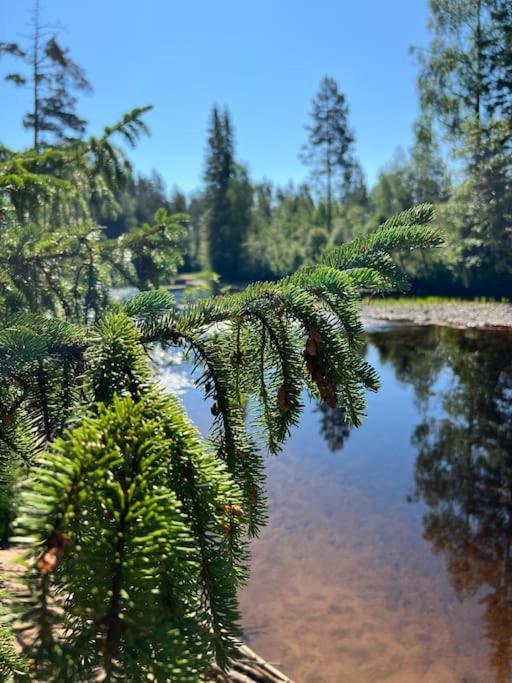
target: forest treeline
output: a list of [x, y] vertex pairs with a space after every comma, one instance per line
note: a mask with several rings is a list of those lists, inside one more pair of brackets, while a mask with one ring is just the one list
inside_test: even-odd
[[508, 296], [512, 295], [512, 264], [509, 258], [512, 230], [512, 166], [511, 162], [512, 114], [512, 4], [506, 0], [445, 0], [430, 3], [430, 44], [424, 49], [412, 49], [417, 61], [420, 114], [414, 125], [414, 142], [410, 150], [401, 150], [379, 174], [374, 186], [368, 187], [363, 170], [355, 154], [355, 135], [351, 125], [348, 104], [338, 82], [326, 76], [313, 100], [305, 144], [299, 155], [311, 170], [308, 183], [278, 187], [270, 181], [253, 181], [247, 167], [237, 158], [232, 121], [228, 109], [213, 107], [207, 140], [203, 187], [188, 197], [176, 188], [168, 196], [163, 178], [156, 172], [135, 178], [119, 198], [122, 209], [116, 218], [103, 217], [113, 235], [130, 229], [141, 220], [149, 220], [157, 206], [189, 214], [186, 269], [211, 268], [229, 281], [279, 277], [314, 259], [325, 244], [339, 244], [370, 232], [392, 214], [424, 201], [436, 205], [437, 222], [446, 236], [447, 246], [434, 254], [416, 256], [404, 264], [418, 292], [443, 294]]
[[[207, 135], [202, 187], [188, 195], [178, 189], [179, 178], [163, 178], [156, 170], [147, 176], [132, 172], [116, 196], [117, 205], [93, 207], [95, 216], [112, 238], [128, 232], [143, 224], [152, 224], [155, 212], [162, 207], [170, 213], [187, 213], [183, 271], [215, 270], [225, 282], [241, 282], [256, 278], [274, 279], [316, 259], [321, 249], [369, 233], [394, 213], [424, 202], [435, 204], [437, 221], [446, 238], [446, 248], [433, 254], [416, 256], [403, 265], [412, 279], [416, 293], [503, 296], [512, 296], [512, 266], [508, 257], [512, 231], [512, 166], [511, 162], [512, 114], [512, 5], [506, 0], [438, 0], [430, 2], [430, 43], [425, 49], [412, 48], [417, 63], [420, 114], [414, 125], [414, 141], [410, 150], [399, 150], [370, 188], [355, 150], [355, 136], [348, 103], [340, 85], [332, 77], [324, 76], [314, 97], [304, 145], [298, 153], [310, 172], [307, 182], [280, 187], [268, 180], [258, 181], [250, 177], [249, 167], [237, 157], [233, 120], [227, 107], [213, 106]], [[41, 30], [38, 60], [30, 44], [27, 49], [17, 43], [0, 43], [0, 56], [19, 65], [6, 79], [19, 86], [32, 87], [34, 106], [22, 123], [32, 130], [34, 148], [85, 134], [86, 122], [76, 111], [76, 94], [92, 89], [84, 73], [53, 35], [47, 38]]]

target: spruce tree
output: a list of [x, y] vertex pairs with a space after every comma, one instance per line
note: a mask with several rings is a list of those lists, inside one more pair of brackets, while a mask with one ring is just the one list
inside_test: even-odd
[[421, 115], [414, 127], [414, 143], [411, 149], [409, 169], [409, 175], [411, 184], [413, 201], [414, 204], [425, 203], [438, 204], [448, 199], [450, 187], [450, 178], [447, 166], [442, 156], [435, 128], [431, 119]]
[[228, 110], [221, 111], [215, 105], [212, 111], [205, 170], [205, 202], [206, 206], [205, 221], [205, 237], [207, 248], [209, 265], [220, 275], [229, 279], [240, 279], [243, 272], [243, 253], [252, 202], [252, 189], [245, 169], [235, 161], [233, 128]]
[[60, 44], [54, 31], [41, 22], [39, 0], [35, 0], [32, 22], [31, 33], [27, 47], [14, 43], [0, 42], [0, 54], [16, 58], [23, 63], [24, 70], [7, 73], [5, 80], [22, 87], [30, 87], [32, 94], [32, 107], [23, 120], [24, 127], [33, 131], [33, 149], [37, 150], [52, 140], [58, 142], [82, 136], [86, 128], [86, 121], [76, 113], [77, 99], [74, 92], [88, 93], [92, 89], [82, 68], [70, 58], [69, 51]]
[[222, 115], [217, 106], [214, 106], [211, 116], [211, 122], [208, 140], [205, 174], [207, 208], [206, 225], [206, 237], [210, 262], [213, 269], [222, 274], [224, 273], [225, 251], [228, 242], [230, 223], [230, 206], [228, 193], [230, 181], [234, 172], [234, 160], [232, 154], [232, 141], [228, 138], [229, 131], [225, 127], [226, 116]]
[[334, 78], [327, 76], [322, 79], [319, 90], [312, 102], [311, 124], [305, 127], [309, 134], [308, 143], [303, 147], [300, 156], [303, 161], [312, 167], [313, 177], [317, 180], [322, 179], [325, 184], [325, 196], [327, 207], [326, 226], [329, 232], [332, 226], [334, 191], [337, 184], [344, 190], [349, 188], [355, 163], [353, 156], [354, 135], [350, 128], [348, 120], [349, 111], [345, 96], [340, 90], [338, 85]]

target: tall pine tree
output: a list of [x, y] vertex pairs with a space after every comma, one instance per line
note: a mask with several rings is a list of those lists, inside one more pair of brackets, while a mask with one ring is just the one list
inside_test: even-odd
[[305, 163], [311, 166], [314, 178], [325, 182], [325, 195], [327, 207], [326, 226], [329, 231], [332, 226], [334, 188], [338, 183], [344, 189], [350, 187], [350, 182], [355, 165], [353, 157], [354, 136], [349, 126], [348, 119], [349, 111], [345, 96], [340, 90], [338, 85], [334, 78], [327, 76], [322, 79], [319, 90], [312, 102], [311, 124], [305, 127], [309, 133], [308, 143], [301, 150], [300, 157]]
[[83, 135], [87, 123], [76, 111], [77, 99], [74, 92], [90, 92], [92, 88], [82, 68], [70, 58], [69, 51], [59, 43], [54, 31], [41, 22], [39, 0], [35, 0], [31, 31], [27, 47], [14, 43], [0, 42], [0, 54], [12, 57], [22, 62], [22, 70], [8, 73], [4, 79], [18, 86], [30, 88], [32, 95], [32, 106], [23, 119], [23, 126], [33, 131], [33, 147], [36, 151], [43, 145], [53, 142], [64, 142]]
[[222, 112], [215, 105], [212, 109], [205, 174], [206, 190], [205, 194], [206, 206], [205, 228], [209, 265], [220, 275], [229, 279], [238, 279], [242, 271], [242, 253], [249, 220], [252, 201], [252, 192], [245, 169], [235, 162], [234, 147], [234, 135], [230, 116], [227, 108]]

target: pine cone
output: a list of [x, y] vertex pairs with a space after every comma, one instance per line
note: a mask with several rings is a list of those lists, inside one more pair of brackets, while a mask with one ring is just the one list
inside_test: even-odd
[[230, 514], [239, 517], [244, 517], [244, 511], [239, 505], [229, 504], [225, 506], [225, 511]]
[[278, 390], [277, 399], [277, 403], [280, 411], [284, 413], [290, 411], [289, 396], [289, 391], [287, 385], [283, 384]]

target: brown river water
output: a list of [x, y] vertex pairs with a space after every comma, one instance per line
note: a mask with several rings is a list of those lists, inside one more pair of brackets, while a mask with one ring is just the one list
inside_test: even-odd
[[[367, 356], [381, 374], [381, 391], [368, 397], [368, 418], [360, 429], [347, 429], [341, 412], [308, 404], [299, 428], [295, 429], [282, 455], [267, 459], [270, 522], [252, 546], [251, 579], [240, 596], [244, 631], [249, 645], [299, 683], [488, 683], [512, 681], [512, 334], [460, 330], [402, 327], [368, 334]], [[206, 430], [209, 414], [199, 395], [183, 382], [181, 397], [193, 418]], [[179, 368], [173, 368], [174, 381], [179, 377]]]

